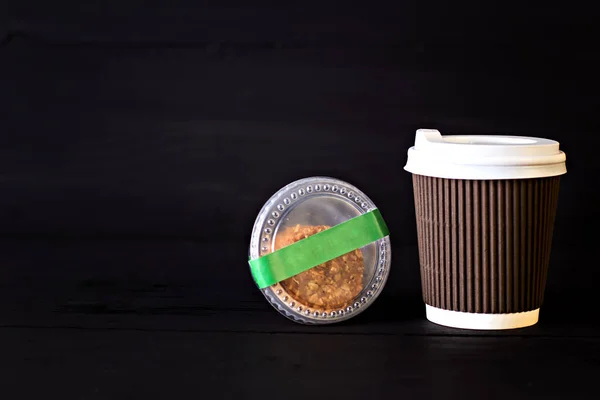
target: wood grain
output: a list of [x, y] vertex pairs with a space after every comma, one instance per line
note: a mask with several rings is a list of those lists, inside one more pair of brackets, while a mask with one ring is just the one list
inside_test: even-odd
[[[489, 399], [500, 399], [509, 394], [514, 398], [562, 398], [566, 396], [585, 398], [600, 370], [600, 339], [547, 339], [534, 341], [511, 338], [422, 337], [275, 334], [269, 335], [249, 333], [121, 332], [50, 330], [42, 332], [27, 329], [11, 330], [0, 329], [0, 341], [6, 346], [2, 358], [0, 383], [3, 393], [13, 398], [31, 398], [50, 392], [63, 398], [134, 398], [194, 397], [211, 390], [213, 398], [261, 398], [266, 390], [280, 394], [294, 387], [286, 397], [295, 399], [322, 398], [345, 394], [351, 398], [383, 397], [391, 390], [410, 397], [480, 398], [482, 392]], [[31, 384], [30, 377], [35, 377], [37, 384]]]

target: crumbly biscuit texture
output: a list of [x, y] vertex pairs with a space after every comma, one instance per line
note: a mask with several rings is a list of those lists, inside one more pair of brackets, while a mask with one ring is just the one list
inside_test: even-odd
[[[280, 284], [290, 296], [306, 307], [328, 310], [343, 308], [350, 304], [363, 288], [364, 260], [359, 248], [346, 254], [326, 262], [285, 280]], [[275, 239], [275, 249], [279, 249], [315, 234], [324, 231], [330, 227], [325, 225], [313, 226], [296, 225], [279, 232]]]

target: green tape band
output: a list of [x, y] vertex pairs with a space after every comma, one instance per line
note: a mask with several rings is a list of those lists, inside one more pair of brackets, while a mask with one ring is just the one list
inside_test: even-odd
[[375, 209], [318, 233], [296, 242], [264, 256], [249, 261], [251, 272], [257, 285], [262, 289], [296, 275], [389, 235], [388, 229], [378, 209]]

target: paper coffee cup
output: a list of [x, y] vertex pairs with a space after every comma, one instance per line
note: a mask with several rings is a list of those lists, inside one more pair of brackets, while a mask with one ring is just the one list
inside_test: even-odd
[[416, 135], [415, 145], [409, 149], [405, 169], [413, 174], [421, 278], [427, 318], [434, 323], [464, 329], [505, 329], [525, 327], [537, 323], [544, 295], [559, 188], [560, 175], [566, 173], [565, 154], [559, 150], [559, 143], [552, 140], [528, 137], [463, 135], [459, 136], [443, 136], [436, 130], [419, 129]]

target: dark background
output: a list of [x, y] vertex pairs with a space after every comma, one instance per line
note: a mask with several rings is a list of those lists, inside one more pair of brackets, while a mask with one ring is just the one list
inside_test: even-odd
[[[600, 333], [595, 289], [600, 275], [597, 261], [599, 188], [598, 79], [597, 14], [575, 2], [494, 8], [491, 3], [419, 2], [344, 4], [311, 3], [171, 1], [158, 8], [141, 2], [46, 2], [25, 0], [0, 6], [0, 396], [11, 400], [50, 394], [75, 399], [191, 397], [222, 397], [283, 396], [287, 398], [382, 397], [387, 392], [410, 398], [442, 395], [453, 398], [587, 397], [600, 371]], [[445, 133], [512, 134], [555, 138], [567, 154], [568, 175], [563, 176], [546, 297], [538, 326], [507, 332], [474, 332], [449, 329], [426, 322], [421, 299], [411, 178], [403, 167], [417, 128], [435, 128]], [[259, 208], [274, 192], [294, 179], [325, 174], [349, 181], [365, 192], [381, 209], [392, 233], [393, 271], [381, 298], [365, 313], [347, 323], [326, 327], [302, 327], [274, 312], [252, 282], [246, 261], [251, 228]]]

